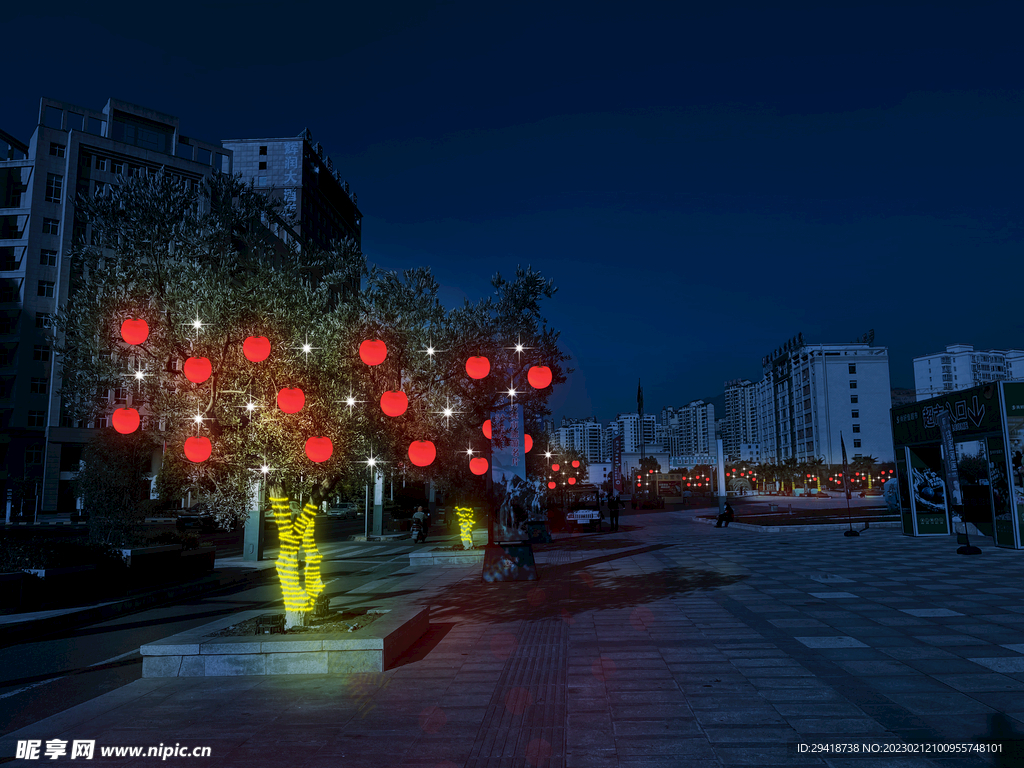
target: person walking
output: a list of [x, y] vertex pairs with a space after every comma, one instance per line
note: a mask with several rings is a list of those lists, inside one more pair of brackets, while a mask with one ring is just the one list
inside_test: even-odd
[[614, 496], [610, 496], [608, 504], [610, 521], [610, 531], [613, 532], [618, 531], [619, 525], [619, 517], [621, 504], [618, 495]]

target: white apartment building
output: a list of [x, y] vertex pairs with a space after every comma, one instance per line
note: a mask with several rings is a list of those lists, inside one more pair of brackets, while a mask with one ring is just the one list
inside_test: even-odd
[[604, 452], [603, 427], [592, 417], [581, 419], [562, 417], [560, 426], [554, 435], [560, 448], [570, 448], [577, 451], [586, 457], [589, 463], [602, 462], [607, 458]]
[[723, 449], [727, 461], [757, 461], [750, 456], [758, 453], [756, 446], [758, 442], [755, 386], [751, 381], [744, 379], [735, 379], [725, 382], [725, 415], [722, 433]]
[[[626, 453], [638, 452], [640, 448], [639, 421], [639, 413], [619, 413], [613, 423], [618, 425], [618, 434], [623, 435], [623, 443], [622, 450]], [[655, 443], [657, 421], [657, 417], [652, 414], [644, 414], [644, 420], [643, 441], [646, 445]]]
[[700, 400], [694, 400], [682, 408], [669, 407], [662, 409], [662, 419], [668, 451], [672, 456], [678, 456], [709, 453], [714, 452], [716, 444], [715, 410], [713, 405]]
[[976, 351], [972, 345], [956, 344], [947, 346], [944, 352], [913, 358], [916, 395], [918, 401], [946, 393], [996, 381], [1024, 379], [1024, 350], [984, 350]]
[[790, 458], [800, 461], [821, 457], [828, 465], [842, 462], [840, 439], [842, 435], [849, 459], [870, 455], [881, 461], [892, 461], [893, 453], [890, 416], [891, 400], [887, 349], [863, 343], [841, 344], [806, 344], [801, 333], [762, 359], [764, 377], [755, 386], [757, 421], [761, 461], [778, 463]]

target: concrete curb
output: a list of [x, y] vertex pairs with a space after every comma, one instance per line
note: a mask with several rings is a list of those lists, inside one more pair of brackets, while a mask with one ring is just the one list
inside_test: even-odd
[[0, 624], [0, 647], [11, 645], [35, 639], [47, 634], [103, 621], [169, 601], [188, 597], [238, 584], [255, 583], [277, 574], [274, 569], [237, 570], [215, 573], [202, 579], [169, 586], [125, 599], [88, 607], [73, 608], [51, 615]]
[[[837, 530], [846, 530], [850, 527], [848, 523], [834, 524], [817, 524], [799, 525], [765, 526], [733, 522], [727, 527], [764, 533], [799, 532], [823, 532]], [[883, 521], [870, 523], [867, 528], [859, 530], [865, 530], [889, 528], [900, 528], [902, 524], [898, 521]], [[701, 524], [714, 525], [716, 520], [697, 517], [694, 517], [690, 520]], [[855, 529], [861, 524], [855, 523]]]

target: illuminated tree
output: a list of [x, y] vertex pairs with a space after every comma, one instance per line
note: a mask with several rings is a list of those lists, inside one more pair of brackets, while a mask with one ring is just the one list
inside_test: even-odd
[[[549, 365], [554, 385], [565, 380], [557, 337], [540, 315], [540, 301], [556, 291], [533, 270], [520, 268], [512, 281], [494, 276], [495, 297], [448, 312], [438, 303], [438, 284], [427, 269], [410, 270], [400, 275], [368, 267], [351, 240], [326, 253], [287, 245], [285, 225], [273, 203], [235, 178], [216, 176], [200, 189], [189, 188], [162, 174], [150, 179], [125, 179], [104, 197], [79, 201], [81, 220], [91, 228], [91, 244], [74, 248], [70, 300], [57, 319], [66, 414], [77, 419], [123, 418], [128, 407], [142, 413], [141, 432], [164, 449], [158, 487], [165, 502], [189, 493], [209, 503], [221, 522], [245, 516], [256, 478], [263, 478], [280, 533], [281, 552], [277, 563], [291, 624], [312, 607], [321, 589], [314, 533], [316, 510], [333, 491], [379, 468], [459, 486], [469, 474], [467, 450], [483, 451], [482, 422], [512, 395], [534, 413], [545, 413], [550, 386], [537, 390], [525, 383], [531, 365]], [[407, 456], [412, 442], [430, 440], [438, 458], [423, 468], [414, 467]], [[488, 356], [492, 373], [483, 379], [471, 379], [465, 368], [468, 356]], [[366, 341], [385, 354], [382, 360], [359, 354]], [[305, 580], [299, 579], [299, 551], [306, 553]], [[128, 390], [123, 403], [107, 394], [120, 388]]]

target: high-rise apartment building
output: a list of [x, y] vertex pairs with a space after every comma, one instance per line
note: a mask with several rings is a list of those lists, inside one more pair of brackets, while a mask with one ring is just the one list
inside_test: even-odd
[[326, 251], [336, 241], [349, 238], [361, 244], [361, 213], [358, 208], [356, 195], [319, 142], [314, 142], [312, 134], [307, 128], [297, 136], [288, 138], [230, 139], [223, 142], [224, 147], [233, 153], [235, 171], [246, 180], [252, 180], [256, 188], [284, 205], [284, 214], [293, 218], [295, 229], [304, 240]]
[[[641, 440], [640, 431], [640, 422], [639, 413], [619, 413], [614, 421], [618, 426], [618, 432], [622, 437], [622, 451], [626, 453], [639, 452]], [[645, 414], [643, 420], [643, 433], [642, 440], [645, 445], [655, 445], [657, 417], [652, 414]]]
[[671, 457], [679, 457], [697, 454], [705, 454], [713, 451], [716, 444], [715, 409], [713, 404], [696, 399], [682, 408], [669, 407], [662, 409], [662, 419], [668, 443], [666, 447]]
[[916, 395], [918, 401], [931, 398], [946, 393], [996, 381], [1024, 379], [1024, 350], [975, 350], [972, 345], [956, 344], [947, 346], [944, 352], [913, 358]]
[[[0, 133], [0, 386], [0, 429], [6, 442], [0, 444], [6, 490], [16, 490], [22, 501], [14, 512], [69, 510], [75, 507], [69, 479], [78, 471], [81, 448], [90, 439], [88, 427], [105, 426], [61, 419], [60, 374], [49, 336], [52, 314], [67, 298], [71, 267], [68, 255], [74, 243], [93, 241], [94, 233], [74, 216], [77, 195], [101, 195], [124, 176], [150, 175], [162, 170], [190, 186], [215, 172], [232, 173], [232, 153], [216, 144], [184, 136], [175, 117], [111, 98], [100, 111], [46, 98], [40, 101], [38, 124], [27, 144]], [[108, 393], [113, 405], [120, 392]]]
[[558, 443], [561, 448], [570, 448], [585, 456], [590, 463], [602, 462], [606, 460], [603, 444], [604, 431], [601, 425], [593, 418], [576, 419], [563, 417], [556, 434]]
[[751, 381], [744, 379], [735, 379], [725, 382], [725, 415], [722, 433], [723, 449], [727, 461], [751, 460], [751, 447], [758, 443], [755, 387]]
[[806, 344], [801, 333], [762, 359], [764, 377], [755, 386], [757, 426], [762, 461], [777, 463], [792, 458], [801, 461], [821, 457], [828, 464], [841, 464], [840, 436], [844, 440], [849, 458], [869, 455], [883, 461], [892, 461], [893, 454], [890, 418], [891, 399], [887, 350], [861, 342], [850, 344]]

